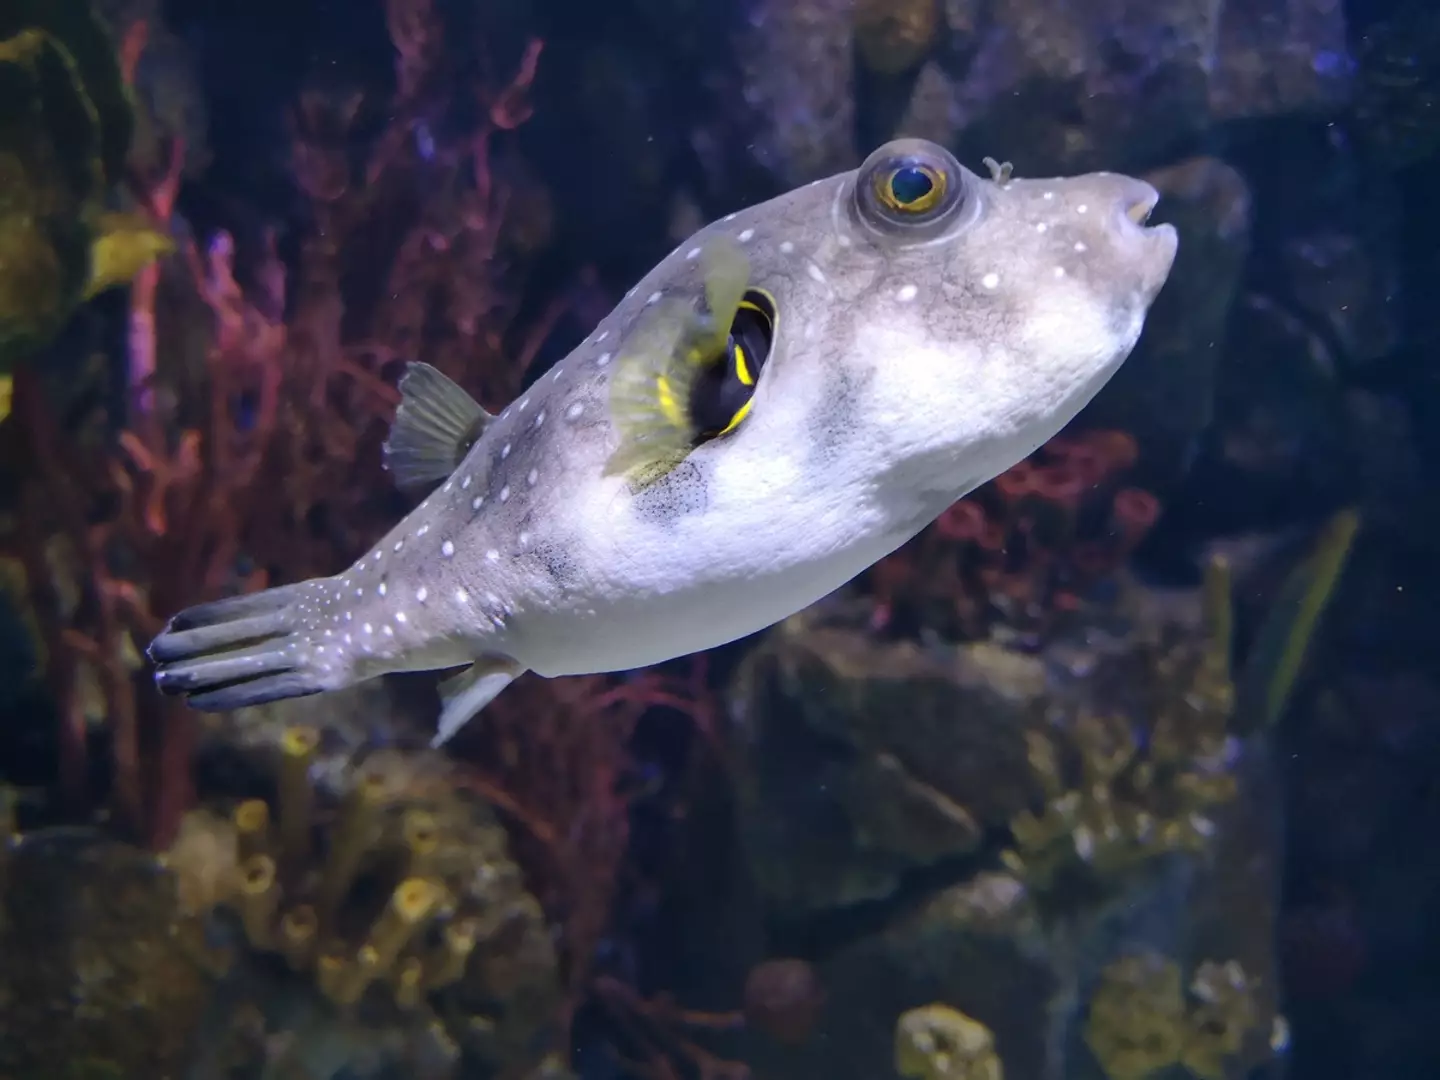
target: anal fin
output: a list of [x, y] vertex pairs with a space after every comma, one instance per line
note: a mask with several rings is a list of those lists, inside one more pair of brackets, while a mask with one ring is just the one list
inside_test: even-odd
[[430, 364], [411, 362], [398, 384], [402, 397], [384, 447], [384, 464], [401, 490], [410, 491], [438, 483], [452, 474], [493, 418], [460, 386]]
[[431, 745], [438, 748], [450, 739], [471, 719], [525, 671], [523, 665], [507, 656], [497, 654], [483, 657], [459, 674], [442, 682], [438, 688], [442, 701], [442, 709]]

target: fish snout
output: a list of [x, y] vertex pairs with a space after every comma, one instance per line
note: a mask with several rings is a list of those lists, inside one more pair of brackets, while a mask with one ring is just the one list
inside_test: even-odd
[[1139, 260], [1146, 294], [1151, 298], [1163, 285], [1172, 267], [1178, 247], [1178, 237], [1174, 226], [1168, 223], [1150, 224], [1151, 217], [1160, 200], [1159, 191], [1148, 182], [1127, 176], [1117, 176], [1113, 204], [1113, 218], [1116, 229], [1126, 246], [1133, 245]]

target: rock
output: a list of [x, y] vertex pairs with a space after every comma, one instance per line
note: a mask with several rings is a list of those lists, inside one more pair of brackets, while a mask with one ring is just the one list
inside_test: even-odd
[[10, 855], [0, 909], [0, 1072], [12, 1080], [51, 1080], [58, 1077], [176, 1077], [211, 994], [210, 963], [198, 923], [179, 910], [174, 879], [149, 854], [89, 830], [56, 829], [26, 837]]
[[[1025, 806], [1034, 791], [1022, 733], [1036, 723], [1045, 680], [1042, 665], [1025, 657], [982, 648], [942, 661], [907, 643], [883, 651], [847, 631], [805, 630], [792, 619], [748, 661], [737, 687], [737, 708], [746, 728], [740, 796], [742, 825], [753, 871], [774, 912], [790, 916], [892, 895], [904, 873], [973, 852], [985, 828], [1000, 825]], [[963, 728], [952, 721], [958, 714], [972, 718]]]
[[[1006, 1080], [1104, 1079], [1086, 1040], [1090, 1001], [1112, 966], [1136, 954], [1155, 955], [1176, 972], [1174, 1010], [1189, 1033], [1218, 1028], [1203, 1045], [1189, 1034], [1177, 1039], [1218, 1080], [1239, 1080], [1247, 1067], [1269, 1058], [1277, 981], [1272, 951], [1280, 841], [1273, 769], [1263, 735], [1243, 744], [1232, 734], [1225, 612], [1208, 602], [1199, 622], [1191, 605], [1123, 585], [1108, 617], [1095, 608], [1031, 653], [990, 643], [885, 642], [847, 624], [843, 605], [798, 616], [771, 633], [743, 663], [735, 683], [732, 749], [740, 853], [756, 891], [749, 917], [771, 929], [769, 948], [803, 950], [828, 993], [824, 1013], [808, 1042], [783, 1045], [754, 1033], [749, 1058], [759, 1075], [864, 1080], [890, 1074], [897, 1017], [926, 1005], [948, 1006], [990, 1030]], [[1123, 1032], [1096, 1031], [1096, 1046], [1124, 1051]], [[735, 927], [733, 912], [725, 934], [733, 948], [758, 938]]]
[[748, 23], [733, 47], [742, 70], [744, 100], [752, 113], [754, 157], [786, 188], [857, 166], [862, 156], [855, 142], [854, 55], [853, 0], [758, 0], [751, 6]]

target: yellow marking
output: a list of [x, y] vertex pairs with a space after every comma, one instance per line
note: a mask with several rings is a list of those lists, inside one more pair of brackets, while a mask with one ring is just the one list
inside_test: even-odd
[[753, 402], [753, 398], [746, 401], [737, 411], [732, 419], [726, 427], [720, 433], [721, 437], [733, 431], [743, 420], [748, 414], [751, 408]]
[[748, 361], [743, 347], [738, 342], [734, 348], [737, 376], [743, 385], [749, 387], [754, 385], [755, 379], [749, 367]]
[[685, 415], [676, 398], [668, 376], [660, 375], [657, 379], [657, 391], [658, 401], [662, 411], [666, 417], [675, 427], [684, 429], [688, 426]]

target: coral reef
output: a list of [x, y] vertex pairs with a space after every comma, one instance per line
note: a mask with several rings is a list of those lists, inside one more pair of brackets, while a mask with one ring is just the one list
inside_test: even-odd
[[993, 1036], [985, 1026], [949, 1006], [934, 1004], [907, 1011], [896, 1021], [895, 1070], [899, 1076], [908, 1080], [1003, 1080], [1004, 1069], [995, 1050]]
[[1053, 630], [1055, 622], [1078, 608], [1085, 593], [1120, 569], [1157, 520], [1160, 504], [1151, 494], [1122, 482], [1137, 460], [1134, 439], [1121, 431], [1093, 431], [1058, 437], [1030, 457], [955, 504], [914, 542], [878, 563], [864, 578], [876, 606], [870, 624], [876, 630], [926, 629], [949, 639], [983, 639], [995, 634], [1034, 642]]
[[1252, 980], [1237, 961], [1220, 964], [1209, 960], [1199, 965], [1192, 980], [1188, 1000], [1183, 990], [1181, 969], [1175, 961], [1154, 953], [1137, 953], [1118, 958], [1105, 969], [1090, 1001], [1084, 1039], [1109, 1080], [1144, 1080], [1178, 1064], [1199, 1080], [1227, 1080], [1235, 1074], [1229, 1069], [1248, 1039], [1263, 1033]]
[[[395, 397], [392, 372], [424, 340], [427, 360], [459, 377], [490, 405], [512, 397], [554, 316], [546, 314], [519, 343], [506, 336], [518, 308], [509, 185], [492, 166], [492, 139], [524, 122], [540, 45], [529, 46], [509, 86], [472, 85], [437, 46], [443, 30], [438, 13], [421, 0], [396, 0], [388, 6], [399, 86], [384, 108], [390, 123], [370, 140], [357, 170], [349, 158], [355, 126], [369, 121], [362, 98], [305, 91], [294, 113], [292, 157], [296, 184], [310, 203], [312, 227], [300, 240], [296, 265], [286, 266], [269, 231], [247, 266], [238, 242], [222, 231], [203, 245], [187, 239], [172, 270], [147, 269], [131, 292], [128, 346], [133, 399], [76, 436], [61, 428], [40, 386], [16, 387], [26, 457], [40, 465], [22, 475], [20, 529], [5, 540], [23, 562], [47, 657], [46, 681], [62, 718], [62, 787], [73, 806], [84, 805], [90, 718], [76, 688], [94, 680], [110, 739], [116, 821], [159, 847], [168, 843], [190, 798], [191, 724], [181, 710], [132, 677], [139, 663], [135, 644], [158, 632], [163, 614], [204, 598], [327, 571], [352, 556], [395, 510], [395, 497], [379, 470], [378, 445]], [[146, 176], [140, 195], [155, 220], [170, 222], [183, 176], [184, 146], [171, 134], [162, 172]], [[482, 106], [467, 128], [431, 147], [416, 140], [415, 130], [460, 87], [473, 91]], [[159, 747], [148, 766], [139, 748], [150, 741]]]
[[1210, 565], [1205, 586], [1207, 636], [1198, 643], [1186, 641], [1162, 646], [1142, 659], [1130, 691], [1142, 705], [1137, 716], [1081, 711], [1062, 731], [1027, 731], [1028, 758], [1045, 795], [1043, 812], [1023, 811], [1009, 823], [1016, 845], [1001, 856], [1008, 867], [1038, 891], [1075, 883], [1065, 871], [1082, 866], [1097, 879], [1110, 878], [1147, 859], [1172, 851], [1203, 851], [1216, 830], [1209, 811], [1234, 797], [1236, 786], [1230, 763], [1235, 750], [1228, 735], [1235, 697], [1231, 673], [1231, 588], [1227, 568], [1219, 562]]
[[[342, 1023], [393, 1031], [400, 1043], [388, 1056], [411, 1066], [442, 1053], [453, 1064], [463, 1058], [498, 1075], [518, 1075], [542, 1061], [560, 1011], [561, 987], [547, 920], [508, 853], [508, 839], [485, 801], [465, 794], [450, 766], [436, 755], [377, 750], [358, 765], [338, 800], [316, 791], [310, 778], [320, 738], [312, 728], [291, 727], [281, 740], [271, 796], [237, 801], [226, 818], [204, 808], [189, 813], [164, 863], [177, 875], [182, 903], [197, 917], [218, 906], [234, 912], [243, 931], [244, 955], [237, 961], [255, 971], [284, 971], [343, 1014]], [[259, 1008], [276, 995], [275, 979], [250, 978], [269, 989], [253, 994]], [[296, 1025], [271, 1018], [281, 1033]], [[302, 1056], [303, 1046], [287, 1050], [290, 1057]], [[313, 1032], [299, 1041], [315, 1044]]]

